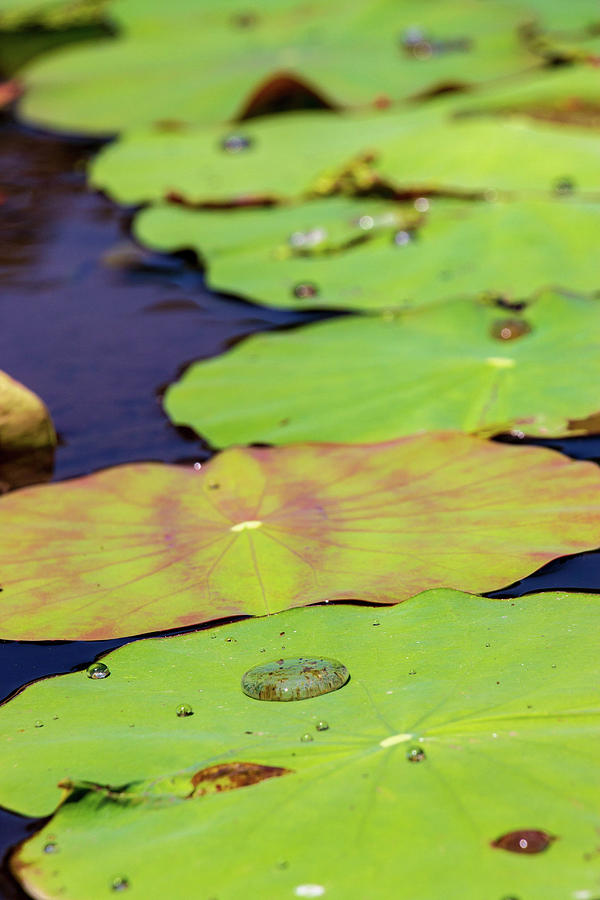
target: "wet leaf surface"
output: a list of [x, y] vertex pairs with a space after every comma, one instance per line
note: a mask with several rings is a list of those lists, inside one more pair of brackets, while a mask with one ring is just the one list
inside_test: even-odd
[[598, 342], [600, 310], [597, 299], [544, 293], [519, 314], [515, 310], [509, 318], [522, 320], [530, 329], [516, 339], [505, 339], [497, 323], [506, 321], [506, 310], [493, 301], [456, 300], [379, 317], [350, 317], [288, 333], [253, 337], [219, 358], [192, 365], [164, 396], [165, 409], [174, 423], [192, 427], [214, 446], [256, 442], [273, 444], [303, 441], [349, 441], [382, 440], [425, 429], [454, 428], [488, 435], [513, 430], [517, 435], [558, 436], [586, 430], [572, 421], [598, 411]]
[[74, 48], [35, 63], [26, 70], [27, 96], [20, 110], [27, 122], [65, 131], [110, 134], [133, 126], [167, 120], [205, 124], [233, 120], [247, 109], [248, 101], [269, 78], [293, 76], [307, 83], [335, 106], [370, 106], [431, 92], [448, 85], [471, 86], [540, 65], [540, 60], [520, 37], [518, 29], [522, 8], [487, 2], [484, 9], [476, 0], [461, 0], [450, 8], [444, 4], [410, 0], [399, 10], [394, 0], [374, 4], [360, 0], [351, 0], [343, 8], [322, 2], [308, 4], [292, 0], [264, 4], [247, 12], [236, 2], [200, 3], [178, 0], [166, 7], [161, 3], [120, 2], [111, 6], [110, 16], [118, 37], [93, 46]]
[[600, 192], [598, 137], [589, 129], [561, 127], [523, 115], [456, 115], [463, 107], [451, 98], [408, 110], [343, 116], [330, 112], [303, 112], [244, 122], [243, 134], [251, 142], [247, 152], [224, 153], [221, 144], [232, 128], [206, 128], [164, 133], [155, 129], [130, 132], [99, 155], [91, 167], [91, 182], [122, 203], [157, 202], [174, 192], [193, 204], [222, 203], [249, 196], [264, 196], [279, 202], [307, 195], [327, 195], [335, 192], [389, 194], [444, 192], [469, 196], [493, 190], [535, 196], [551, 193], [560, 179], [570, 175], [580, 192]]
[[[549, 285], [565, 287], [572, 291], [589, 292], [600, 289], [596, 251], [600, 238], [600, 204], [563, 200], [479, 203], [417, 198], [420, 213], [413, 203], [398, 204], [368, 199], [333, 198], [328, 200], [272, 209], [252, 209], [235, 212], [190, 210], [170, 203], [151, 207], [137, 215], [133, 230], [144, 245], [163, 252], [193, 249], [207, 268], [207, 282], [214, 289], [234, 293], [264, 304], [293, 308], [388, 309], [398, 306], [418, 306], [452, 297], [476, 296], [483, 291], [501, 297], [522, 299]], [[310, 283], [318, 288], [312, 295], [297, 288]]]
[[543, 449], [506, 447], [455, 433], [410, 437], [382, 445], [310, 445], [276, 449], [238, 448], [222, 453], [199, 469], [143, 464], [125, 466], [61, 484], [28, 489], [0, 498], [0, 563], [4, 638], [35, 639], [42, 628], [47, 639], [83, 638], [93, 640], [183, 626], [233, 615], [262, 615], [288, 607], [342, 598], [392, 604], [425, 587], [469, 584], [471, 590], [484, 591], [500, 587], [560, 555], [594, 548], [598, 542], [598, 509], [589, 501], [600, 480], [596, 466], [574, 463]]
[[[483, 896], [492, 879], [499, 896], [539, 896], [549, 889], [564, 894], [593, 889], [594, 873], [581, 859], [597, 845], [599, 779], [595, 749], [600, 714], [592, 670], [600, 600], [596, 596], [545, 594], [503, 603], [442, 590], [425, 593], [399, 606], [377, 610], [343, 606], [303, 609], [180, 637], [136, 642], [105, 657], [113, 674], [106, 681], [92, 682], [82, 672], [34, 684], [0, 711], [10, 765], [0, 773], [0, 801], [32, 815], [50, 812], [61, 800], [60, 780], [77, 787], [44, 829], [13, 858], [13, 869], [32, 896], [104, 897], [116, 877], [141, 894], [185, 898], [200, 880], [207, 896], [298, 896], [299, 886], [321, 885], [327, 894], [364, 899], [373, 883], [394, 884], [398, 898], [437, 900], [442, 876], [447, 898], [463, 898], [465, 879]], [[283, 641], [286, 652], [297, 657], [312, 651], [342, 660], [352, 677], [343, 689], [297, 703], [258, 703], [241, 693], [240, 678], [253, 664], [280, 654]], [[243, 788], [189, 797], [192, 776], [215, 766], [234, 766], [241, 761], [292, 770]], [[490, 843], [517, 830], [559, 836], [539, 857], [496, 850]], [[173, 706], [184, 697], [203, 713], [180, 720]], [[406, 755], [414, 749], [425, 754], [416, 762]], [[103, 849], [95, 858], [89, 851], [90, 844]], [[135, 752], [122, 753], [123, 741]]]

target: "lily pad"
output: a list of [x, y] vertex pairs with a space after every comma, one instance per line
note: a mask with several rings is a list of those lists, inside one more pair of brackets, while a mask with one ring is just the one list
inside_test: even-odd
[[153, 249], [170, 252], [192, 247], [207, 267], [207, 281], [211, 288], [235, 294], [270, 306], [360, 309], [418, 306], [452, 297], [476, 295], [485, 290], [507, 297], [525, 297], [550, 284], [586, 293], [600, 289], [596, 249], [600, 243], [600, 204], [583, 204], [568, 200], [478, 203], [419, 199], [416, 205], [429, 211], [420, 214], [414, 207], [365, 199], [334, 198], [322, 201], [272, 209], [249, 209], [232, 212], [191, 210], [169, 203], [146, 209], [134, 220], [137, 237]]
[[374, 4], [361, 0], [351, 0], [342, 7], [322, 2], [308, 4], [294, 0], [261, 4], [259, 9], [245, 10], [238, 2], [164, 3], [122, 0], [111, 7], [112, 19], [119, 35], [113, 40], [61, 51], [30, 66], [25, 75], [27, 94], [20, 108], [26, 121], [56, 129], [106, 134], [161, 120], [206, 124], [231, 120], [247, 110], [248, 101], [266, 81], [285, 72], [336, 106], [354, 107], [400, 99], [449, 86], [468, 86], [520, 71], [540, 63], [518, 36], [519, 16], [506, 4], [465, 0], [452, 4], [411, 0], [399, 9], [395, 0]]
[[498, 445], [457, 434], [412, 437], [382, 445], [231, 449], [196, 470], [156, 464], [128, 465], [60, 484], [31, 488], [0, 498], [0, 555], [2, 638], [17, 639], [100, 639], [188, 625], [236, 615], [262, 615], [295, 606], [341, 598], [392, 604], [428, 587], [467, 585], [472, 591], [496, 590], [559, 556], [597, 547], [599, 512], [589, 501], [600, 484], [599, 470], [591, 463], [575, 463], [549, 450]]
[[373, 317], [352, 317], [315, 324], [298, 330], [251, 337], [220, 357], [193, 364], [165, 393], [164, 408], [174, 424], [190, 426], [218, 448], [234, 443], [286, 444], [298, 441], [379, 441], [422, 430], [451, 429], [490, 434], [511, 430], [538, 436], [563, 436], [595, 430], [584, 421], [600, 409], [600, 305], [597, 299], [544, 293], [523, 311], [511, 309], [501, 297], [495, 301], [453, 300], [431, 306]]
[[3, 0], [0, 9], [0, 30], [33, 29], [41, 28], [54, 29], [92, 24], [102, 21], [111, 0]]
[[[296, 113], [248, 122], [236, 128], [192, 129], [174, 132], [146, 131], [133, 133], [102, 151], [91, 166], [92, 185], [110, 193], [119, 203], [132, 204], [175, 198], [192, 205], [220, 204], [266, 200], [276, 202], [305, 195], [325, 195], [336, 192], [389, 194], [446, 192], [470, 196], [494, 190], [534, 194], [552, 191], [558, 180], [568, 174], [581, 191], [600, 191], [600, 152], [597, 135], [584, 128], [562, 128], [524, 115], [444, 117], [456, 109], [446, 101], [403, 114], [392, 112], [342, 116], [328, 112]], [[225, 149], [232, 135], [237, 137], [237, 153]]]
[[[441, 880], [448, 900], [474, 896], [523, 897], [591, 895], [597, 872], [581, 860], [595, 853], [599, 815], [598, 745], [600, 713], [594, 672], [600, 599], [594, 595], [540, 594], [512, 601], [494, 601], [448, 590], [428, 591], [395, 608], [317, 607], [173, 638], [136, 642], [105, 656], [112, 675], [103, 681], [92, 681], [81, 672], [32, 684], [0, 711], [6, 750], [0, 778], [0, 802], [33, 816], [50, 813], [60, 800], [59, 781], [71, 794], [45, 828], [12, 857], [11, 867], [31, 897], [98, 899], [124, 887], [141, 896], [191, 897], [201, 883], [203, 896], [267, 898], [325, 896], [364, 900], [377, 884], [377, 896], [438, 900]], [[339, 658], [350, 671], [350, 681], [338, 691], [296, 702], [261, 702], [244, 695], [239, 681], [258, 662], [310, 652]], [[185, 699], [195, 715], [178, 718], [175, 707]]]

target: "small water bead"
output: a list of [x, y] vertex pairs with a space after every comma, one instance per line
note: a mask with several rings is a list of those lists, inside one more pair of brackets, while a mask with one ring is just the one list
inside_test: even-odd
[[414, 202], [414, 208], [419, 212], [424, 212], [428, 211], [430, 207], [430, 203], [428, 199], [424, 197], [418, 197]]
[[56, 843], [51, 841], [52, 842], [49, 842], [44, 845], [43, 852], [49, 854], [54, 853], [58, 851], [58, 848]]
[[86, 671], [88, 678], [98, 680], [109, 677], [111, 673], [107, 665], [103, 663], [99, 662], [89, 666]]
[[311, 742], [314, 740], [313, 736], [309, 733], [307, 732], [302, 735], [300, 739], [303, 742]]
[[38, 720], [36, 720], [33, 727], [40, 728], [44, 726], [44, 724], [42, 721]]
[[411, 242], [411, 236], [409, 232], [405, 230], [401, 230], [396, 232], [393, 239], [396, 246], [405, 246]]
[[237, 154], [250, 148], [252, 144], [252, 140], [247, 136], [240, 134], [230, 134], [221, 140], [221, 148], [226, 152], [232, 154]]
[[191, 706], [187, 704], [182, 704], [177, 707], [176, 712], [177, 717], [189, 717], [193, 715], [193, 711]]
[[112, 891], [121, 891], [125, 890], [129, 888], [129, 882], [127, 878], [123, 877], [118, 877], [112, 880], [111, 887]]
[[241, 684], [244, 693], [254, 699], [268, 701], [287, 701], [302, 700], [337, 690], [347, 683], [350, 677], [347, 668], [337, 660], [328, 658], [301, 657], [284, 659], [263, 663], [253, 667], [244, 674]]
[[412, 747], [407, 750], [406, 757], [409, 762], [419, 762], [423, 761], [426, 757], [425, 751], [420, 747]]
[[491, 336], [499, 340], [506, 341], [513, 341], [530, 333], [532, 329], [528, 322], [520, 319], [505, 319], [499, 320], [493, 323], [490, 330]]
[[327, 231], [323, 228], [317, 227], [304, 232], [300, 231], [293, 232], [289, 237], [288, 242], [293, 248], [300, 249], [309, 249], [315, 247], [324, 242], [327, 236]]
[[328, 722], [324, 721], [319, 721], [316, 725], [316, 730], [320, 732], [325, 731], [329, 729], [329, 725]]
[[506, 833], [490, 843], [492, 847], [502, 849], [511, 852], [525, 854], [534, 854], [542, 852], [547, 849], [556, 838], [552, 835], [542, 830], [532, 829], [522, 829]]
[[312, 283], [299, 283], [293, 287], [293, 295], [299, 299], [305, 299], [314, 297], [318, 295], [319, 291], [318, 287]]

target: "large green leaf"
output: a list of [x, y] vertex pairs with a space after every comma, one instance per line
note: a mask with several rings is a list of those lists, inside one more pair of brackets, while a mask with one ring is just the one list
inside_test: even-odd
[[[25, 76], [28, 93], [20, 109], [26, 120], [61, 130], [108, 133], [164, 119], [206, 124], [230, 120], [241, 112], [247, 99], [263, 82], [284, 71], [313, 86], [334, 104], [345, 106], [369, 105], [382, 97], [399, 99], [448, 85], [471, 85], [516, 72], [540, 63], [518, 36], [520, 13], [506, 4], [465, 0], [450, 5], [432, 0], [409, 0], [399, 8], [396, 0], [351, 0], [343, 6], [323, 2], [305, 3], [298, 0], [280, 0], [261, 5], [257, 11], [240, 9], [239, 2], [192, 2], [181, 0], [170, 4], [122, 0], [111, 7], [114, 22], [123, 29], [115, 40], [61, 51], [32, 65]], [[415, 25], [424, 36], [414, 42]], [[405, 32], [409, 43], [403, 46]]]
[[454, 108], [447, 101], [406, 113], [391, 112], [341, 116], [330, 112], [297, 113], [248, 122], [235, 131], [249, 142], [247, 149], [228, 153], [222, 144], [233, 128], [193, 129], [173, 132], [147, 131], [132, 133], [99, 154], [91, 169], [92, 184], [110, 193], [118, 202], [129, 204], [160, 200], [175, 194], [192, 204], [239, 202], [258, 197], [277, 201], [307, 193], [327, 194], [342, 189], [358, 191], [385, 189], [389, 192], [451, 192], [470, 194], [493, 190], [548, 193], [567, 175], [584, 191], [600, 191], [600, 151], [596, 134], [581, 128], [562, 128], [524, 116], [465, 116], [446, 120], [442, 114]]
[[233, 449], [214, 458], [199, 471], [155, 464], [129, 465], [60, 484], [24, 490], [0, 499], [1, 638], [107, 638], [191, 624], [239, 614], [258, 615], [327, 600], [356, 599], [392, 604], [428, 587], [448, 586], [483, 591], [501, 587], [559, 556], [598, 546], [600, 511], [589, 503], [600, 483], [598, 469], [590, 463], [575, 463], [545, 449], [507, 447], [456, 434], [436, 434], [370, 446], [320, 445], [273, 449]]
[[347, 441], [384, 440], [418, 431], [452, 428], [491, 434], [513, 429], [530, 435], [557, 436], [594, 430], [594, 424], [583, 421], [600, 409], [600, 305], [597, 300], [549, 293], [540, 296], [522, 312], [504, 308], [503, 302], [460, 300], [374, 317], [346, 317], [291, 331], [251, 337], [222, 356], [193, 364], [165, 393], [164, 407], [174, 424], [190, 426], [217, 448], [236, 443], [289, 443], [299, 441]]
[[600, 289], [597, 248], [600, 243], [600, 205], [575, 203], [563, 199], [551, 201], [469, 203], [434, 199], [426, 215], [419, 216], [415, 208], [365, 199], [333, 199], [273, 209], [251, 209], [232, 212], [190, 210], [170, 203], [148, 208], [135, 219], [137, 238], [154, 249], [169, 251], [193, 248], [207, 266], [207, 282], [214, 289], [226, 291], [269, 305], [288, 307], [314, 306], [353, 309], [386, 308], [423, 305], [450, 297], [476, 295], [484, 290], [510, 297], [526, 297], [543, 286], [554, 285], [584, 292]]
[[[81, 672], [31, 685], [0, 711], [6, 748], [0, 778], [0, 802], [31, 815], [50, 813], [60, 799], [57, 783], [70, 779], [77, 789], [40, 834], [29, 841], [12, 861], [13, 870], [33, 897], [95, 900], [127, 885], [132, 896], [181, 899], [198, 895], [229, 900], [314, 896], [361, 900], [367, 897], [434, 900], [454, 900], [513, 897], [537, 900], [593, 896], [598, 869], [585, 860], [595, 858], [598, 831], [600, 710], [595, 675], [600, 599], [591, 595], [539, 594], [512, 601], [492, 601], [446, 590], [427, 592], [395, 608], [317, 607], [179, 637], [136, 642], [105, 657], [111, 677], [94, 681]], [[247, 697], [239, 687], [243, 673], [257, 663], [311, 654], [340, 659], [350, 670], [350, 681], [337, 691], [297, 702], [262, 702]], [[516, 830], [536, 830], [554, 838], [543, 854], [508, 852], [502, 845], [520, 849]], [[255, 773], [257, 783], [236, 789], [244, 772]], [[175, 715], [182, 701], [194, 708], [191, 717]], [[539, 833], [525, 849], [536, 851], [546, 843]], [[218, 766], [223, 791], [209, 790]]]

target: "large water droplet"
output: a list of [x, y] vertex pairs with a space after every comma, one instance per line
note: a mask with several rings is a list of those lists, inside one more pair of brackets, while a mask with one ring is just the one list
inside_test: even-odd
[[519, 338], [531, 332], [531, 327], [528, 322], [521, 319], [506, 319], [493, 322], [490, 333], [493, 338], [504, 341], [511, 341]]
[[252, 144], [252, 140], [247, 136], [240, 134], [229, 134], [221, 142], [221, 147], [226, 153], [235, 154], [247, 150]]
[[407, 750], [406, 757], [409, 762], [419, 762], [423, 761], [426, 757], [425, 752], [421, 747], [412, 747]]
[[177, 707], [176, 712], [177, 717], [188, 717], [193, 715], [193, 711], [191, 706], [187, 704], [182, 704]]
[[294, 296], [299, 299], [307, 299], [318, 295], [319, 291], [317, 286], [312, 283], [301, 283], [294, 286], [293, 291]]
[[258, 665], [247, 671], [242, 678], [242, 689], [246, 695], [254, 699], [269, 701], [283, 701], [302, 700], [334, 691], [345, 685], [350, 676], [346, 667], [340, 662], [334, 659], [307, 657], [283, 659]]
[[129, 888], [129, 882], [127, 878], [123, 877], [118, 877], [112, 880], [111, 887], [113, 891], [121, 891], [125, 890]]
[[502, 849], [511, 852], [525, 854], [532, 854], [539, 853], [547, 849], [548, 847], [556, 838], [552, 835], [544, 831], [535, 829], [523, 829], [510, 832], [503, 835], [491, 842], [491, 847]]
[[97, 662], [89, 666], [86, 671], [88, 678], [96, 680], [107, 678], [111, 674], [109, 669], [107, 665], [101, 662]]

